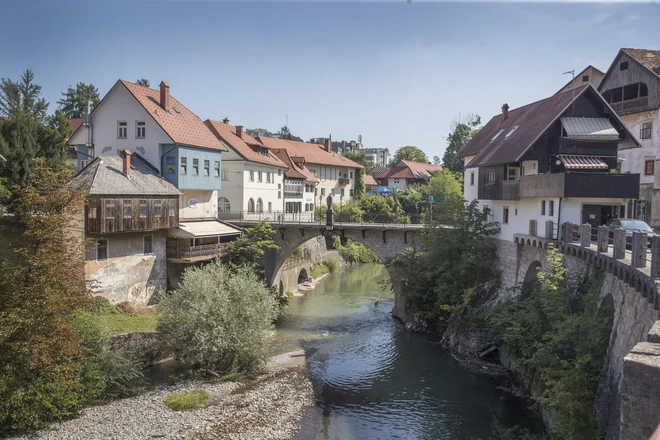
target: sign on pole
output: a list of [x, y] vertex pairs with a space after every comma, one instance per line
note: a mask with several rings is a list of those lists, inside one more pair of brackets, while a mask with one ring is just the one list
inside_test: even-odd
[[433, 204], [434, 202], [434, 196], [432, 195], [431, 194], [428, 198], [429, 203]]

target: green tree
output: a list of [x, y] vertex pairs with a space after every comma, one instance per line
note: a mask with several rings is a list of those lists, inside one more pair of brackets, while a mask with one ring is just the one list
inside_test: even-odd
[[172, 294], [164, 298], [159, 305], [162, 315], [158, 328], [165, 342], [174, 352], [177, 358], [190, 368], [215, 375], [252, 373], [258, 371], [264, 364], [267, 351], [267, 333], [278, 313], [275, 298], [251, 267], [242, 266], [234, 271], [217, 261], [201, 268], [191, 268], [186, 271], [180, 287]]
[[246, 228], [240, 237], [236, 240], [228, 244], [223, 253], [222, 260], [228, 267], [234, 270], [246, 266], [258, 271], [263, 271], [259, 263], [261, 259], [265, 254], [268, 249], [277, 249], [278, 247], [274, 241], [275, 230], [263, 219], [255, 227]]
[[63, 111], [59, 109], [57, 109], [54, 114], [47, 118], [47, 126], [53, 131], [53, 140], [55, 144], [61, 148], [61, 154], [64, 154], [69, 147], [67, 144], [68, 139], [72, 134], [71, 124], [69, 119]]
[[408, 145], [400, 148], [396, 151], [394, 156], [390, 164], [390, 166], [402, 160], [406, 160], [423, 163], [430, 163], [427, 155], [422, 150], [415, 146]]
[[44, 98], [40, 97], [41, 91], [41, 86], [33, 83], [34, 79], [34, 73], [28, 68], [22, 75], [20, 80], [15, 82], [7, 78], [0, 79], [0, 115], [4, 115], [11, 118], [24, 117], [41, 121], [45, 120], [47, 113], [48, 103]]
[[354, 199], [359, 200], [365, 195], [366, 191], [366, 186], [364, 182], [364, 175], [365, 171], [364, 168], [357, 168], [355, 172], [355, 184], [354, 191], [353, 195]]
[[[422, 188], [426, 202], [430, 195], [434, 196], [434, 206], [441, 211], [450, 212], [458, 209], [458, 204], [463, 203], [462, 195], [463, 193], [460, 181], [456, 177], [456, 175], [447, 169], [443, 169], [442, 171], [434, 173], [426, 186]], [[452, 206], [444, 206], [448, 204]]]
[[433, 164], [436, 165], [442, 165], [442, 161], [439, 156], [433, 156]]
[[150, 88], [150, 83], [148, 79], [141, 78], [136, 81], [136, 84], [142, 86]]
[[87, 84], [82, 82], [78, 82], [75, 88], [70, 86], [67, 91], [62, 93], [63, 98], [57, 101], [62, 111], [70, 118], [79, 118], [83, 116], [84, 110], [90, 100], [93, 107], [96, 107], [100, 101], [98, 90], [93, 84]]
[[287, 126], [283, 126], [277, 134], [280, 139], [291, 140], [300, 142], [304, 142], [301, 138], [292, 134], [290, 130]]
[[353, 152], [348, 151], [343, 154], [344, 156], [345, 157], [353, 161], [362, 165], [366, 168], [369, 165], [367, 161], [366, 153], [357, 151]]
[[5, 259], [0, 268], [0, 372], [0, 430], [18, 430], [35, 428], [72, 412], [85, 402], [84, 389], [80, 360], [83, 355], [83, 341], [74, 323], [76, 310], [84, 305], [89, 295], [83, 276], [84, 258], [82, 237], [76, 238], [65, 228], [82, 210], [84, 194], [74, 185], [66, 185], [69, 175], [52, 171], [39, 160], [36, 165], [39, 171], [31, 176], [30, 185], [18, 190], [15, 208], [16, 217], [26, 229], [22, 242], [15, 249], [12, 258]]
[[479, 130], [481, 122], [481, 116], [470, 114], [464, 117], [460, 116], [453, 121], [451, 129], [447, 137], [448, 143], [443, 158], [444, 167], [454, 172], [462, 173], [464, 166], [462, 158], [456, 157], [459, 152], [474, 136]]

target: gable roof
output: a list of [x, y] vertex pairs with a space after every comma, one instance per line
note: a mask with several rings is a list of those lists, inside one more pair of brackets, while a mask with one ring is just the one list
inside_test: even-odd
[[365, 174], [363, 177], [364, 184], [366, 185], [373, 186], [377, 186], [378, 184], [374, 177], [373, 176], [369, 174]]
[[297, 156], [304, 157], [307, 163], [311, 163], [325, 165], [331, 165], [344, 167], [363, 168], [363, 166], [332, 151], [326, 151], [322, 145], [260, 136], [257, 138], [266, 148], [286, 149], [291, 156]]
[[388, 167], [381, 165], [375, 165], [365, 173], [374, 176], [376, 176], [382, 173], [388, 169]]
[[123, 158], [118, 156], [98, 156], [77, 174], [74, 180], [86, 184], [89, 194], [106, 195], [177, 195], [182, 194], [175, 186], [163, 178], [156, 169], [137, 153], [132, 153], [131, 158], [131, 172], [128, 178], [123, 172]]
[[78, 129], [82, 126], [83, 120], [83, 118], [69, 118], [69, 126], [71, 130], [71, 135], [67, 140], [71, 139], [72, 138], [74, 133], [78, 131]]
[[380, 179], [399, 178], [424, 180], [428, 181], [433, 173], [441, 171], [443, 168], [442, 166], [405, 160], [401, 160], [390, 168], [377, 175], [376, 178]]
[[656, 75], [660, 77], [660, 50], [637, 49], [629, 48], [620, 49]]
[[271, 152], [267, 150], [267, 155], [262, 154], [254, 150], [246, 141], [246, 136], [254, 141], [253, 145], [258, 146], [264, 149], [264, 146], [258, 143], [255, 139], [248, 135], [243, 131], [240, 138], [237, 136], [235, 127], [226, 123], [207, 119], [204, 123], [215, 136], [226, 143], [242, 158], [247, 161], [284, 168], [288, 166]]
[[285, 177], [303, 179], [310, 182], [318, 183], [319, 179], [314, 176], [304, 164], [304, 158], [300, 157], [291, 157], [286, 149], [272, 149], [273, 153], [284, 163], [290, 167], [285, 172]]
[[[578, 78], [582, 76], [586, 71], [590, 69], [590, 68], [604, 76], [606, 74], [605, 73], [591, 65], [588, 65], [588, 66], [577, 74], [572, 78], [563, 86], [555, 93], [555, 95], [560, 93], [573, 82]], [[589, 82], [592, 82], [590, 77]], [[577, 86], [573, 88], [576, 88], [580, 86]]]
[[585, 85], [509, 111], [507, 120], [502, 122], [502, 114], [495, 115], [459, 152], [458, 157], [475, 156], [466, 166], [472, 167], [477, 166], [502, 164], [516, 162], [580, 96], [588, 92], [601, 101], [610, 111], [610, 117], [615, 119], [621, 128], [638, 146], [640, 144], [607, 103], [591, 84]]

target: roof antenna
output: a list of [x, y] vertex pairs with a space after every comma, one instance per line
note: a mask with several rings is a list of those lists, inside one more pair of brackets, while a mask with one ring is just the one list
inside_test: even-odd
[[574, 115], [574, 106], [575, 92], [575, 88], [573, 83], [575, 78], [575, 70], [571, 70], [563, 73], [561, 74], [563, 75], [570, 74], [572, 75], [571, 86], [572, 86], [571, 90], [572, 94], [572, 98], [571, 103], [572, 101], [571, 111], [571, 115]]

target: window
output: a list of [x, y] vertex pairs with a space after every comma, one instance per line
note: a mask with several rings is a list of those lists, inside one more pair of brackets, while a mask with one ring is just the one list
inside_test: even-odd
[[162, 213], [162, 201], [160, 200], [155, 200], [154, 203], [154, 216], [157, 217], [161, 217]]
[[507, 169], [507, 180], [518, 180], [518, 176], [519, 168], [515, 167], [510, 167], [508, 168]]
[[145, 200], [140, 200], [139, 203], [139, 218], [146, 218], [147, 216], [147, 201]]
[[626, 61], [620, 63], [620, 71], [623, 71], [628, 69], [628, 62]]
[[353, 171], [351, 171], [350, 173], [350, 177], [352, 180], [353, 176]]
[[180, 166], [180, 174], [182, 175], [186, 175], [187, 173], [187, 158], [185, 157], [181, 157], [180, 160], [181, 161]]
[[278, 176], [281, 175], [281, 169], [278, 169]]
[[252, 182], [254, 181], [254, 171], [251, 170], [249, 173], [249, 181]]
[[621, 173], [622, 162], [620, 161], [617, 162], [616, 173], [619, 174]]
[[97, 205], [98, 201], [95, 199], [91, 199], [90, 201], [89, 199], [88, 212], [88, 218], [91, 219], [96, 219], [97, 217]]
[[340, 196], [343, 197], [345, 193], [345, 191], [343, 187], [340, 191]]
[[258, 213], [262, 213], [263, 211], [263, 202], [261, 198], [260, 197], [257, 201], [257, 211]]
[[123, 203], [123, 216], [125, 219], [128, 218], [130, 219], [132, 216], [132, 201], [130, 200], [124, 200]]
[[96, 259], [100, 261], [107, 260], [108, 258], [108, 243], [107, 239], [98, 239], [96, 242], [97, 251], [97, 255]]
[[125, 121], [118, 121], [118, 136], [116, 136], [120, 139], [126, 139], [127, 137], [127, 122]]
[[651, 135], [652, 123], [650, 122], [646, 123], [643, 123], [642, 127], [640, 130], [640, 139], [651, 139]]
[[228, 175], [229, 175], [228, 171], [223, 169], [221, 172], [221, 180], [224, 181], [228, 181], [229, 179]]
[[192, 175], [196, 176], [199, 175], [199, 159], [193, 158], [192, 173]]
[[492, 137], [491, 142], [492, 142], [498, 138], [500, 134], [505, 130], [502, 129], [500, 130]]
[[393, 181], [394, 184], [399, 184], [399, 178], [394, 178]]
[[267, 171], [266, 178], [267, 183], [270, 183], [271, 181], [271, 174], [272, 173], [268, 172]]
[[349, 192], [350, 196], [352, 197], [354, 194], [354, 189], [350, 189]]
[[210, 174], [210, 161], [208, 160], [204, 160], [204, 176], [209, 176]]
[[115, 215], [114, 210], [114, 201], [112, 200], [108, 200], [105, 202], [106, 206], [106, 219], [114, 219]]
[[545, 215], [546, 213], [546, 202], [547, 201], [543, 200], [541, 202], [541, 215]]
[[654, 173], [654, 162], [656, 162], [652, 159], [648, 160], [645, 160], [645, 175], [653, 175]]
[[228, 199], [224, 197], [219, 197], [218, 202], [218, 212], [223, 213], [229, 213], [230, 211], [230, 203]]
[[278, 189], [281, 189], [281, 183], [278, 183]]
[[175, 173], [176, 165], [176, 157], [171, 156], [167, 156], [169, 157], [166, 157], [166, 171], [168, 175], [171, 175]]
[[336, 190], [337, 189], [333, 188], [331, 190], [331, 194], [333, 197], [336, 193]]
[[502, 223], [504, 224], [508, 224], [509, 218], [509, 207], [505, 207], [507, 206], [503, 207], [503, 212]]
[[143, 238], [143, 253], [146, 254], [152, 254], [153, 252], [153, 236], [151, 235], [145, 235]]
[[582, 78], [582, 82], [588, 82], [589, 80], [589, 76], [587, 75], [583, 75]]
[[251, 197], [248, 202], [248, 212], [253, 213], [254, 213], [255, 209], [254, 201]]
[[515, 126], [506, 134], [505, 138], [507, 138], [513, 134], [517, 129], [520, 126]]
[[[220, 161], [215, 161], [214, 164], [214, 176], [216, 177], [220, 177], [221, 173], [220, 172], [221, 168], [220, 165]], [[223, 178], [222, 180], [224, 180]], [[224, 175], [223, 176], [224, 178]]]
[[495, 170], [488, 170], [487, 173], [487, 183], [494, 183], [496, 179], [496, 175]]
[[549, 207], [548, 205], [549, 211], [549, 216], [554, 216], [554, 200], [550, 200], [549, 203]]
[[325, 188], [321, 188], [321, 196], [325, 196]]
[[136, 139], [144, 139], [146, 136], [146, 123], [143, 121], [136, 121]]
[[258, 173], [258, 182], [262, 182], [262, 173], [260, 170]]
[[278, 191], [278, 199], [281, 199], [281, 191]]
[[473, 186], [474, 186], [475, 180], [475, 172], [471, 172], [470, 175], [470, 185]]
[[87, 160], [81, 160], [81, 165], [80, 169], [84, 169], [88, 164], [89, 161]]
[[272, 212], [272, 202], [268, 202], [268, 211], [269, 213]]
[[173, 217], [175, 216], [176, 202], [175, 200], [169, 200], [168, 205], [168, 215], [169, 217]]

